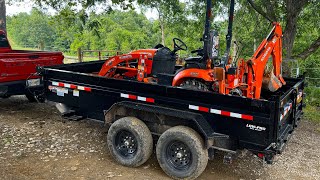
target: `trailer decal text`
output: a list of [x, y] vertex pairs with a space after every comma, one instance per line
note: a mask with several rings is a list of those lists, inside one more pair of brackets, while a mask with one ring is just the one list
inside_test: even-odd
[[251, 130], [257, 131], [262, 132], [260, 131], [264, 131], [267, 129], [264, 127], [258, 126], [250, 124], [248, 124], [245, 126]]

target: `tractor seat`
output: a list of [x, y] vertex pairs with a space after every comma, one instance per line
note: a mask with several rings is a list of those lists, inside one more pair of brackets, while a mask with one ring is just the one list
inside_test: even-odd
[[190, 57], [185, 59], [186, 62], [185, 67], [186, 69], [193, 68], [206, 69], [206, 64], [200, 62], [202, 59], [202, 57], [198, 56], [200, 57]]

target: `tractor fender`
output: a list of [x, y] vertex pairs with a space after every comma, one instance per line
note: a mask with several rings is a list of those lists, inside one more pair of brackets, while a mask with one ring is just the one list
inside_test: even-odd
[[183, 80], [187, 78], [197, 79], [201, 79], [207, 82], [213, 81], [213, 73], [211, 69], [203, 69], [189, 68], [191, 69], [186, 69], [181, 71], [175, 75], [174, 80], [173, 78], [172, 86], [177, 86], [182, 83]]

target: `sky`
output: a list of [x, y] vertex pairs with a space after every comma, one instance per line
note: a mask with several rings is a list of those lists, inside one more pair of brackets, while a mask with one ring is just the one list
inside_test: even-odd
[[[32, 1], [26, 0], [25, 1], [20, 3], [16, 3], [13, 5], [8, 5], [6, 6], [7, 10], [7, 15], [12, 16], [10, 15], [15, 15], [19, 13], [24, 12], [29, 13], [31, 10], [33, 6], [31, 2]], [[149, 9], [148, 9], [146, 13], [145, 13], [147, 18], [151, 19], [157, 19], [157, 14], [155, 10]], [[55, 12], [56, 11], [50, 8], [49, 7], [48, 11], [50, 14], [54, 14]]]

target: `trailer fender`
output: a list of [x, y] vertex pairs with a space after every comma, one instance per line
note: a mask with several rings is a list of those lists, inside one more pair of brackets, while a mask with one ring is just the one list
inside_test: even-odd
[[[105, 123], [111, 123], [115, 120], [115, 116], [121, 114], [121, 110], [123, 110], [123, 108], [136, 111], [150, 113], [159, 115], [163, 115], [180, 119], [190, 122], [190, 127], [197, 131], [203, 138], [205, 142], [206, 147], [209, 148], [208, 147], [213, 145], [213, 139], [215, 138], [216, 134], [213, 130], [209, 124], [201, 114], [194, 113], [186, 111], [159, 106], [139, 103], [127, 101], [123, 101], [113, 105], [109, 110], [104, 111], [105, 119]], [[142, 119], [142, 121], [153, 121], [149, 119], [148, 120]], [[173, 121], [172, 124], [176, 124]]]

